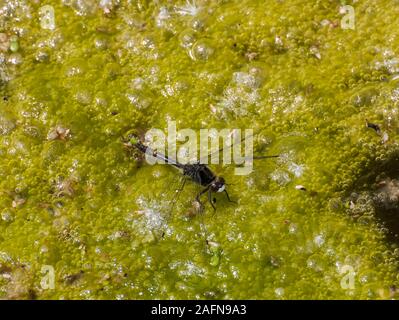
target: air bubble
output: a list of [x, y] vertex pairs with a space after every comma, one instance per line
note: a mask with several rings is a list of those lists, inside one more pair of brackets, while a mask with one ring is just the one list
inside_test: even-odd
[[35, 60], [38, 62], [48, 62], [49, 60], [49, 54], [45, 51], [41, 51], [43, 50], [39, 51], [38, 51], [35, 56]]
[[325, 240], [325, 238], [323, 234], [319, 234], [321, 235], [317, 235], [314, 239], [314, 243], [319, 247], [320, 247], [324, 244]]
[[185, 30], [179, 35], [179, 39], [180, 45], [184, 48], [191, 48], [195, 42], [196, 41], [196, 37], [194, 32], [191, 30]]
[[276, 296], [280, 298], [284, 296], [285, 290], [284, 292], [284, 288], [276, 288], [275, 291]]
[[209, 59], [213, 54], [214, 53], [214, 49], [212, 47], [208, 42], [209, 41], [201, 40], [195, 43], [190, 51], [190, 57], [194, 60], [200, 60], [205, 61]]
[[171, 16], [167, 8], [165, 7], [161, 7], [157, 16], [155, 20], [156, 20], [156, 25], [159, 27], [163, 27], [166, 25], [166, 21], [170, 19], [171, 17]]
[[322, 256], [321, 256], [317, 254], [313, 254], [307, 261], [307, 266], [312, 269], [319, 272], [320, 270], [321, 272], [324, 268], [324, 264]]
[[87, 105], [91, 103], [92, 98], [89, 92], [85, 91], [81, 91], [81, 92], [76, 93], [76, 99], [79, 103], [83, 105]]
[[108, 43], [106, 39], [102, 38], [97, 38], [94, 40], [95, 48], [99, 50], [104, 50], [108, 48]]
[[235, 72], [233, 75], [233, 81], [238, 85], [243, 85], [253, 89], [257, 88], [260, 85], [257, 83], [257, 79], [252, 75], [248, 73], [244, 72]]
[[76, 14], [80, 16], [84, 16], [93, 15], [97, 9], [97, 6], [95, 1], [93, 0], [74, 0], [71, 5], [74, 10], [75, 10]]
[[371, 283], [377, 280], [378, 278], [375, 273], [376, 272], [370, 271], [368, 271], [359, 275], [359, 282], [363, 284], [370, 283]]
[[10, 120], [0, 115], [0, 135], [8, 135], [15, 127], [15, 123]]
[[12, 222], [14, 219], [14, 215], [9, 210], [5, 209], [1, 214], [1, 219], [4, 221], [8, 222]]
[[45, 245], [43, 245], [40, 249], [40, 253], [43, 254], [48, 252], [49, 250], [47, 246]]
[[21, 55], [18, 53], [14, 53], [10, 55], [7, 60], [8, 63], [13, 65], [17, 65], [21, 64], [23, 60]]
[[204, 21], [201, 19], [196, 18], [192, 20], [191, 25], [192, 28], [197, 31], [202, 31], [204, 29], [205, 25]]

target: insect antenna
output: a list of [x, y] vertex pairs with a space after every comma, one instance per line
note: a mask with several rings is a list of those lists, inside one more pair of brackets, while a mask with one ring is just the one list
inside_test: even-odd
[[[220, 153], [227, 147], [227, 148], [231, 148], [238, 144], [242, 142], [246, 139], [253, 137], [257, 134], [253, 133], [250, 135], [246, 135], [238, 141], [236, 141], [232, 143], [228, 146], [223, 146], [217, 150], [214, 151], [209, 153], [208, 155], [203, 157], [204, 158], [199, 159], [198, 163], [208, 163], [203, 161], [206, 159], [208, 159], [210, 158], [214, 155]], [[281, 155], [264, 155], [266, 156], [261, 156], [245, 157], [244, 159], [246, 160], [251, 159], [256, 160], [272, 158], [277, 158]], [[234, 133], [232, 132], [231, 131], [230, 136]]]
[[[230, 148], [240, 143], [246, 139], [251, 137], [255, 135], [253, 134], [252, 134], [248, 136], [245, 136], [238, 141], [237, 141], [233, 143], [228, 146], [223, 146], [217, 150], [211, 152], [207, 155], [200, 159], [199, 159], [198, 163], [208, 163], [203, 160], [211, 158], [214, 155], [222, 152], [225, 148], [226, 147]], [[233, 134], [233, 130], [229, 135], [231, 136]]]
[[281, 156], [279, 155], [268, 155], [266, 156], [255, 156], [251, 158], [254, 160], [266, 159], [271, 158], [277, 158]]

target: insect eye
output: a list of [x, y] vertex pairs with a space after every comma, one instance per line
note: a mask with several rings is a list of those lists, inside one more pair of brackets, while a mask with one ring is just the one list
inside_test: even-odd
[[218, 191], [220, 187], [220, 183], [216, 181], [212, 183], [211, 186], [212, 190], [215, 192], [217, 192]]

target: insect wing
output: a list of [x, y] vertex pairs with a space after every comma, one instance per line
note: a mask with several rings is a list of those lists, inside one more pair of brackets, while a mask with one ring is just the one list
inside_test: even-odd
[[162, 224], [157, 236], [162, 238], [171, 232], [170, 225], [176, 215], [178, 204], [181, 199], [181, 195], [187, 182], [187, 178], [179, 173], [175, 173], [175, 176], [172, 178], [166, 177], [162, 188], [160, 188], [160, 192], [156, 195], [157, 200], [162, 204], [160, 209], [162, 217]]

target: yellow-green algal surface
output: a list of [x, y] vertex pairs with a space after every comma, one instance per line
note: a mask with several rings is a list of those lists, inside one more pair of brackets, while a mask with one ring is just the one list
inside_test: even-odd
[[[326, 1], [286, 0], [188, 1], [0, 0], [0, 297], [6, 299], [351, 299], [398, 299], [398, 240], [396, 236], [399, 192], [397, 151], [399, 91], [399, 2], [394, 0]], [[177, 171], [167, 166], [152, 166], [137, 160], [121, 142], [121, 137], [129, 130], [166, 129], [169, 120], [176, 120], [178, 129], [225, 128], [251, 128], [256, 132], [255, 147], [258, 154], [281, 154], [279, 159], [257, 160], [253, 172], [246, 176], [234, 176], [234, 165], [212, 165], [212, 170], [226, 179], [230, 196], [239, 203], [229, 203], [223, 194], [216, 194], [216, 214], [208, 203], [203, 216], [190, 214], [196, 187], [187, 184], [169, 220], [163, 214], [168, 209]], [[165, 237], [159, 238], [159, 226], [165, 224]], [[349, 9], [345, 5], [353, 6], [354, 22]]]

